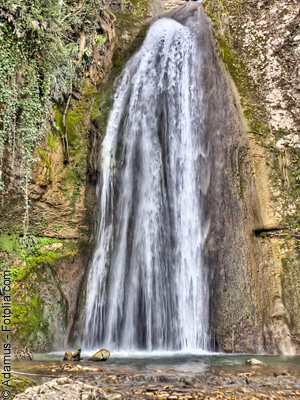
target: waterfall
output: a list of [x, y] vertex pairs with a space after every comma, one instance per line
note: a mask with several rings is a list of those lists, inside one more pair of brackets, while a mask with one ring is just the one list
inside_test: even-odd
[[[204, 263], [203, 252], [209, 224], [205, 217], [203, 204], [210, 181], [209, 147], [205, 132], [206, 104], [202, 72], [203, 54], [206, 49], [201, 49], [197, 27], [199, 16], [198, 10], [195, 18], [186, 18], [184, 25], [173, 18], [161, 18], [152, 25], [140, 50], [131, 58], [118, 81], [114, 101], [101, 151], [101, 178], [99, 184], [99, 215], [97, 244], [88, 274], [86, 293], [84, 340], [87, 347], [106, 347], [112, 350], [177, 350], [192, 351], [198, 349], [207, 349], [209, 345], [207, 272]], [[200, 5], [192, 4], [193, 9], [201, 9]]]

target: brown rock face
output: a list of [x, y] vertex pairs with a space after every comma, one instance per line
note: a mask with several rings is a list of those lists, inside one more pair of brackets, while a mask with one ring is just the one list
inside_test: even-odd
[[[299, 4], [297, 0], [244, 1], [228, 0], [210, 0], [203, 3], [212, 22], [217, 50], [236, 86], [224, 77], [212, 50], [208, 46], [206, 56], [214, 61], [205, 68], [206, 91], [212, 94], [207, 106], [210, 110], [211, 161], [213, 181], [208, 190], [206, 208], [209, 229], [205, 257], [210, 278], [210, 318], [213, 341], [219, 350], [242, 352], [265, 351], [273, 353], [295, 354], [300, 352], [300, 304], [299, 209], [300, 187], [299, 154], [299, 61], [300, 47], [299, 24]], [[95, 64], [80, 93], [73, 93], [67, 115], [67, 126], [70, 133], [71, 161], [66, 163], [61, 135], [60, 120], [65, 107], [53, 112], [53, 125], [48, 127], [44, 139], [34, 153], [38, 161], [33, 164], [28, 196], [30, 201], [28, 236], [39, 240], [52, 239], [56, 241], [38, 248], [38, 254], [33, 254], [25, 247], [26, 257], [4, 245], [2, 236], [23, 238], [25, 218], [24, 166], [16, 148], [14, 163], [7, 149], [0, 148], [5, 191], [0, 191], [0, 261], [17, 269], [22, 277], [14, 283], [16, 315], [26, 312], [29, 329], [20, 340], [24, 346], [30, 336], [35, 350], [47, 350], [60, 347], [70, 336], [77, 337], [76, 315], [85, 272], [88, 262], [94, 222], [95, 186], [99, 172], [98, 155], [105, 122], [100, 118], [107, 103], [102, 92], [103, 83], [99, 84], [96, 65], [103, 63], [102, 78], [107, 82], [112, 62], [115, 34], [112, 30], [107, 33], [111, 42], [105, 54], [95, 53]], [[120, 35], [115, 65], [123, 58], [122, 47], [127, 49], [132, 41], [127, 20], [123, 20], [118, 20]], [[33, 314], [37, 316], [35, 325], [29, 325]], [[35, 305], [30, 314], [25, 305]], [[15, 332], [20, 332], [25, 326], [18, 325]], [[242, 117], [243, 111], [247, 122]]]
[[[100, 76], [96, 66], [100, 66], [101, 59], [97, 59], [94, 65], [94, 69], [81, 85], [82, 90], [70, 98], [67, 111], [65, 105], [54, 106], [50, 122], [46, 126], [44, 137], [34, 151], [34, 160], [31, 164], [31, 174], [28, 184], [24, 181], [25, 169], [19, 149], [16, 145], [14, 160], [9, 148], [1, 146], [2, 178], [5, 184], [4, 190], [0, 191], [0, 263], [5, 262], [5, 266], [15, 268], [16, 274], [12, 287], [14, 296], [14, 311], [16, 318], [14, 339], [17, 345], [28, 345], [35, 351], [48, 350], [62, 346], [69, 336], [76, 312], [82, 281], [89, 257], [89, 244], [94, 225], [95, 184], [99, 166], [98, 152], [102, 137], [102, 131], [96, 120], [101, 113], [95, 104], [100, 85], [106, 81], [112, 62], [114, 43], [114, 29], [112, 24], [111, 34], [107, 43], [105, 62]], [[66, 109], [66, 128], [68, 135], [70, 158], [67, 163], [65, 145], [62, 139], [62, 118]], [[93, 50], [97, 57], [97, 48]]]
[[227, 0], [222, 2], [214, 1], [205, 2], [206, 10], [212, 21], [217, 49], [239, 92], [242, 109], [247, 120], [246, 134], [234, 134], [236, 128], [229, 127], [224, 137], [223, 148], [218, 154], [225, 154], [215, 162], [225, 165], [226, 173], [220, 179], [220, 190], [212, 194], [216, 207], [217, 218], [213, 218], [207, 250], [207, 259], [212, 278], [211, 315], [212, 327], [218, 346], [226, 351], [267, 351], [272, 353], [295, 354], [299, 352], [300, 332], [298, 301], [300, 292], [299, 277], [296, 271], [299, 265], [299, 253], [296, 247], [299, 234], [298, 230], [299, 196], [297, 157], [299, 118], [298, 65], [300, 39], [295, 28], [299, 21], [299, 9], [297, 1], [257, 1], [247, 0], [241, 3]]

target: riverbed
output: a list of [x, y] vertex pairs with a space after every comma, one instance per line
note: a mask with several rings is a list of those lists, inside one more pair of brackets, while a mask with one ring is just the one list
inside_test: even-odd
[[[285, 357], [262, 355], [194, 354], [152, 354], [147, 356], [143, 353], [132, 356], [123, 354], [113, 354], [108, 361], [97, 363], [88, 361], [89, 354], [83, 354], [84, 358], [79, 362], [62, 362], [63, 353], [53, 353], [51, 354], [36, 354], [32, 362], [14, 362], [14, 370], [26, 374], [38, 384], [54, 378], [67, 376], [76, 381], [80, 381], [95, 386], [103, 388], [109, 399], [147, 399], [151, 398], [174, 399], [284, 399], [289, 398], [300, 399], [300, 357]], [[250, 366], [245, 363], [251, 358], [255, 358], [263, 362], [263, 366]]]

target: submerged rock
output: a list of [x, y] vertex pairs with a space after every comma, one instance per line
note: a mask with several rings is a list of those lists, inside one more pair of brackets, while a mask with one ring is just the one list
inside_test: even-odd
[[106, 361], [110, 356], [110, 352], [106, 349], [101, 349], [93, 355], [89, 360], [90, 361]]
[[74, 381], [68, 378], [61, 378], [53, 380], [42, 385], [27, 389], [24, 393], [20, 394], [15, 397], [16, 400], [29, 400], [36, 399], [59, 400], [87, 400], [91, 399], [98, 400], [107, 400], [108, 398], [102, 389], [76, 381]]
[[252, 358], [248, 360], [247, 359], [246, 364], [254, 366], [264, 366], [265, 364], [261, 361], [254, 358]]

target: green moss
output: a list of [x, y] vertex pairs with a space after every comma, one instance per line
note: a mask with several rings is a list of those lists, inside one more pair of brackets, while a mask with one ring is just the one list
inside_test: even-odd
[[5, 390], [9, 390], [11, 392], [12, 398], [18, 394], [24, 392], [27, 388], [35, 386], [35, 383], [30, 380], [27, 379], [19, 376], [15, 374], [11, 374], [10, 385], [12, 386], [9, 388], [5, 385], [3, 383], [6, 379], [4, 378], [2, 374], [1, 373], [0, 380], [0, 388], [1, 392]]
[[50, 245], [54, 243], [61, 242], [59, 239], [50, 238], [46, 237], [37, 237], [33, 235], [21, 236], [17, 234], [13, 233], [5, 233], [0, 235], [0, 250], [5, 251], [10, 255], [17, 255], [23, 259], [26, 255], [30, 255], [32, 253], [39, 251], [43, 246]]
[[[87, 80], [82, 87], [80, 96], [71, 99], [66, 115], [66, 130], [67, 134], [70, 159], [66, 166], [58, 172], [61, 176], [61, 180], [63, 184], [60, 188], [65, 199], [69, 201], [71, 207], [75, 212], [76, 208], [76, 204], [80, 199], [80, 189], [85, 183], [87, 171], [87, 159], [89, 152], [90, 143], [89, 139], [90, 119], [92, 113], [92, 118], [95, 117], [95, 110], [94, 105], [96, 96], [99, 94], [95, 92], [94, 88], [89, 85]], [[59, 109], [56, 106], [56, 123], [62, 138], [65, 136], [63, 122], [63, 113], [65, 109]]]
[[48, 183], [51, 184], [52, 182], [52, 173], [51, 166], [47, 153], [40, 148], [38, 146], [38, 151], [40, 158], [42, 158], [45, 162], [46, 167], [49, 171], [48, 179]]
[[291, 162], [289, 169], [290, 190], [293, 197], [297, 202], [299, 200], [300, 192], [300, 158], [299, 149], [292, 147], [290, 147], [288, 151], [290, 156]]
[[50, 134], [49, 133], [48, 138], [47, 145], [49, 149], [51, 149], [54, 153], [57, 149], [57, 141], [55, 136]]
[[67, 165], [67, 166], [63, 175], [62, 176], [63, 185], [61, 190], [66, 200], [70, 201], [70, 205], [73, 209], [75, 212], [76, 208], [76, 203], [79, 201], [80, 197], [80, 187], [83, 183], [83, 182], [80, 177], [74, 169], [72, 165]]
[[63, 224], [57, 224], [53, 226], [53, 228], [55, 231], [59, 231], [61, 228], [62, 230]]
[[[252, 78], [247, 71], [247, 66], [244, 59], [240, 55], [241, 50], [238, 46], [237, 41], [233, 39], [231, 27], [228, 23], [227, 15], [233, 15], [238, 19], [240, 11], [240, 2], [236, 1], [228, 2], [216, 0], [205, 1], [203, 5], [207, 14], [211, 19], [213, 23], [215, 36], [220, 57], [233, 80], [241, 97], [241, 101], [245, 118], [247, 119], [250, 130], [262, 134], [256, 136], [256, 139], [261, 141], [269, 132], [268, 128], [264, 122], [266, 118], [264, 103], [259, 97], [256, 85]], [[235, 36], [239, 33], [235, 31]]]
[[282, 258], [281, 261], [283, 270], [285, 273], [289, 272], [293, 265], [293, 264], [290, 259], [284, 258]]
[[92, 120], [96, 123], [100, 130], [103, 134], [106, 130], [109, 113], [113, 102], [112, 93], [113, 92], [108, 89], [105, 90], [107, 91], [104, 91], [95, 96], [95, 99], [92, 111]]
[[226, 66], [230, 75], [232, 78], [240, 94], [245, 117], [248, 121], [250, 129], [264, 135], [269, 133], [269, 129], [261, 122], [261, 110], [257, 111], [261, 108], [256, 99], [253, 98], [255, 89], [251, 78], [247, 75], [246, 68], [239, 57], [236, 53], [231, 44], [229, 36], [222, 36], [218, 35], [217, 38], [221, 57], [223, 62]]
[[3, 234], [1, 235], [0, 236], [0, 251], [2, 252], [6, 252], [9, 254], [11, 254], [15, 252], [19, 247], [19, 241], [17, 235]]
[[265, 232], [260, 232], [257, 236], [262, 238], [265, 239], [267, 238], [267, 233]]
[[17, 304], [13, 302], [12, 309], [13, 315], [12, 322], [14, 326], [14, 329], [17, 329], [18, 340], [21, 345], [25, 345], [32, 341], [33, 337], [37, 341], [36, 345], [40, 347], [44, 347], [45, 343], [41, 342], [39, 337], [47, 338], [47, 346], [53, 342], [53, 332], [49, 323], [44, 317], [43, 310], [44, 305], [39, 296], [36, 294], [31, 297], [25, 295], [21, 301]]
[[[87, 131], [89, 124], [89, 118], [92, 112], [92, 107], [94, 103], [94, 92], [92, 88], [88, 87], [83, 87], [83, 93], [79, 99], [72, 100], [66, 115], [66, 129], [67, 133], [70, 157], [70, 161], [63, 170], [56, 173], [62, 174], [62, 178], [63, 185], [61, 188], [63, 194], [66, 200], [70, 201], [70, 205], [75, 212], [76, 204], [80, 198], [80, 187], [84, 184], [86, 177], [86, 162], [89, 146], [89, 140]], [[56, 123], [62, 137], [64, 136], [63, 115], [61, 111], [55, 106]]]
[[[37, 237], [32, 235], [24, 237], [16, 234], [1, 234], [0, 239], [1, 248], [0, 257], [0, 261], [7, 266], [7, 253], [11, 264], [12, 294], [14, 301], [12, 306], [13, 316], [12, 322], [14, 338], [22, 345], [28, 345], [36, 349], [43, 350], [49, 349], [54, 338], [52, 315], [50, 310], [54, 307], [58, 310], [64, 310], [64, 302], [60, 297], [55, 276], [56, 272], [57, 264], [60, 260], [74, 255], [74, 251], [81, 247], [77, 242], [71, 242], [45, 237]], [[50, 304], [54, 292], [56, 297], [55, 304]], [[50, 286], [51, 294], [48, 294]]]
[[54, 105], [53, 108], [53, 110], [55, 114], [56, 126], [61, 133], [63, 136], [64, 134], [63, 115], [63, 114], [59, 109], [57, 105]]
[[41, 150], [43, 149], [38, 148], [38, 152], [40, 157], [44, 159], [46, 163], [46, 167], [49, 169], [51, 169], [50, 161], [49, 160], [48, 156], [45, 151]]

